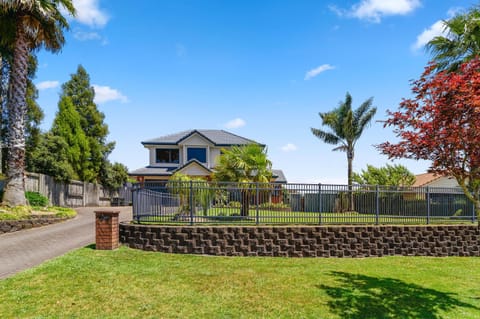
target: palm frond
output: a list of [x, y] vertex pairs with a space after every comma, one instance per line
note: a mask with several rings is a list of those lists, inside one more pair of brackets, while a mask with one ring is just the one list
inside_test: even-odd
[[356, 129], [357, 130], [356, 133], [357, 138], [359, 138], [362, 134], [364, 129], [368, 126], [375, 115], [377, 110], [377, 108], [375, 107], [371, 109], [359, 119], [359, 122]]
[[346, 152], [348, 151], [348, 147], [346, 145], [342, 145], [340, 146], [339, 146], [333, 149], [332, 151], [339, 151]]
[[361, 118], [363, 117], [366, 112], [368, 112], [372, 105], [373, 101], [373, 97], [371, 97], [365, 101], [355, 110], [354, 114], [354, 118], [355, 124], [358, 124], [359, 123]]
[[323, 141], [328, 144], [336, 145], [340, 143], [341, 141], [341, 139], [339, 137], [332, 133], [326, 132], [322, 130], [314, 128], [311, 128], [311, 131], [315, 136]]

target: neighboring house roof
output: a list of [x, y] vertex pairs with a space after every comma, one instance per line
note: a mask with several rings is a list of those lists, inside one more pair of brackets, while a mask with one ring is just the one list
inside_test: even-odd
[[420, 187], [425, 186], [432, 183], [434, 181], [439, 179], [443, 177], [444, 176], [433, 173], [424, 173], [422, 174], [416, 175], [416, 180], [414, 184], [412, 186], [416, 187]]
[[274, 169], [272, 169], [272, 176], [275, 180], [273, 181], [276, 183], [285, 183], [286, 185], [287, 181], [286, 178], [282, 170]]
[[222, 130], [214, 130], [194, 129], [192, 130], [188, 130], [168, 135], [141, 142], [144, 145], [176, 145], [182, 142], [182, 141], [195, 134], [198, 134], [207, 140], [211, 143], [216, 146], [223, 146], [242, 145], [254, 143], [259, 145], [266, 146], [253, 140], [245, 138], [229, 132]]
[[415, 183], [411, 186], [418, 187], [424, 186], [428, 184], [442, 177], [442, 175], [438, 175], [433, 173], [423, 173], [425, 174], [420, 174], [415, 176], [416, 178]]

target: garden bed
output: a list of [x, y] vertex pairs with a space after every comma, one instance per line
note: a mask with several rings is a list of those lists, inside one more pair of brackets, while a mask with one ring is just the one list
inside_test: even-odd
[[72, 217], [58, 217], [54, 215], [49, 214], [47, 215], [32, 215], [32, 217], [28, 219], [16, 220], [4, 220], [0, 221], [0, 235], [6, 233], [14, 232], [22, 230], [44, 226], [64, 221], [69, 219]]

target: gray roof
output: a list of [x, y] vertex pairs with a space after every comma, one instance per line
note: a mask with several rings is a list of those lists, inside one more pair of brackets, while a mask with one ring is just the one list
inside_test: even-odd
[[[129, 175], [134, 176], [170, 176], [176, 171], [180, 170], [185, 167], [195, 162], [204, 167], [201, 163], [195, 160], [193, 160], [180, 167], [155, 167], [149, 166], [142, 168], [137, 169], [130, 172], [129, 171]], [[288, 183], [282, 170], [272, 169], [272, 173], [274, 178], [275, 178], [274, 183]], [[210, 171], [206, 166], [205, 168]]]
[[163, 167], [149, 166], [142, 168], [137, 169], [130, 172], [129, 171], [129, 175], [136, 176], [168, 176], [172, 175], [176, 172], [179, 171], [193, 163], [195, 163], [199, 165], [209, 172], [211, 172], [211, 170], [197, 160], [195, 159], [189, 161], [183, 165], [178, 167]]
[[274, 182], [277, 183], [287, 183], [286, 177], [285, 176], [282, 170], [276, 169], [272, 169], [272, 173], [274, 178], [275, 178]]
[[214, 130], [194, 129], [192, 130], [187, 130], [172, 134], [164, 136], [145, 141], [141, 141], [143, 145], [176, 145], [180, 143], [184, 140], [196, 133], [200, 135], [216, 146], [220, 146], [243, 145], [253, 143], [259, 144], [265, 146], [253, 140], [245, 138], [229, 132], [222, 130]]
[[130, 172], [129, 171], [129, 175], [138, 176], [169, 176], [173, 174], [173, 172], [178, 168], [176, 167], [156, 167], [148, 166], [146, 167], [137, 169]]

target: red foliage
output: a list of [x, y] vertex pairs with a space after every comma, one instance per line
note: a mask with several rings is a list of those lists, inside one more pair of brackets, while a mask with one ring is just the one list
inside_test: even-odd
[[400, 103], [399, 110], [395, 112], [388, 112], [390, 118], [385, 122], [385, 127], [392, 126], [400, 142], [394, 143], [386, 142], [378, 146], [382, 153], [387, 155], [391, 158], [406, 158], [431, 160], [431, 171], [456, 177], [460, 184], [480, 180], [480, 59], [476, 58], [462, 65], [459, 71], [434, 73], [434, 66], [430, 65], [426, 68], [420, 79], [412, 83], [412, 91], [414, 98], [404, 100]]

